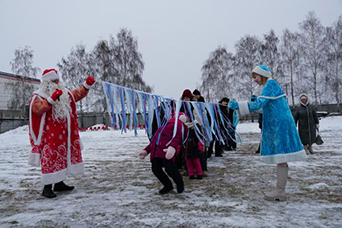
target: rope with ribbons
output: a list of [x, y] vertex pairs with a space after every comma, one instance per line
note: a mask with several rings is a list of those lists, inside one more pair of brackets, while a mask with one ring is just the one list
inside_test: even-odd
[[[191, 101], [175, 100], [158, 95], [133, 89], [102, 81], [105, 98], [107, 103], [107, 108], [111, 121], [111, 127], [115, 127], [121, 130], [121, 133], [126, 132], [126, 129], [133, 130], [136, 136], [138, 127], [143, 124], [146, 132], [150, 140], [153, 136], [152, 129], [153, 118], [156, 118], [157, 127], [163, 127], [169, 119], [173, 116], [177, 119], [182, 108], [194, 130], [196, 136], [203, 145], [205, 140], [209, 142], [215, 140], [225, 144], [230, 140], [237, 142], [233, 134], [237, 135], [238, 140], [242, 142], [241, 138], [228, 118], [222, 111], [218, 103], [207, 103]], [[176, 135], [178, 121], [175, 122], [173, 137]], [[139, 123], [138, 113], [142, 114], [143, 123]], [[161, 117], [161, 110], [164, 114], [164, 117]]]

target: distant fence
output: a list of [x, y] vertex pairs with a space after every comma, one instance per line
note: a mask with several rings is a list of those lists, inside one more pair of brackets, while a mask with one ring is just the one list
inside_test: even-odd
[[19, 127], [28, 124], [28, 118], [22, 117], [20, 111], [1, 110], [0, 111], [0, 133], [2, 133]]
[[[110, 117], [107, 112], [105, 113], [100, 113], [92, 112], [90, 113], [82, 113], [84, 114], [79, 113], [78, 115], [78, 119], [79, 127], [82, 128], [87, 128], [93, 126], [97, 124], [103, 124], [107, 126], [111, 126], [111, 122]], [[138, 117], [139, 125], [144, 125], [143, 117], [139, 112], [137, 116]], [[129, 125], [129, 116], [127, 113], [126, 118], [128, 121], [127, 125], [128, 123]]]
[[[28, 124], [28, 117], [21, 117], [19, 111], [0, 110], [0, 133], [2, 133], [16, 128]], [[80, 128], [88, 128], [97, 124], [103, 124], [107, 126], [111, 126], [110, 118], [108, 113], [97, 113], [93, 112], [89, 113], [78, 114], [78, 122]], [[324, 116], [330, 114], [342, 115], [342, 104], [338, 108], [336, 104], [330, 104], [326, 105], [320, 105], [316, 106], [319, 116]], [[251, 114], [240, 118], [241, 122], [248, 121], [258, 121], [258, 113], [253, 113]], [[142, 114], [138, 114], [139, 125], [144, 125]], [[291, 110], [294, 111], [294, 107], [291, 107]]]

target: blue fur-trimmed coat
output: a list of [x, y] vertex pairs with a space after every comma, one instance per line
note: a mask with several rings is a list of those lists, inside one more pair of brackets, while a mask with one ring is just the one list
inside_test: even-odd
[[263, 118], [262, 122], [263, 126], [262, 130], [261, 157], [262, 161], [273, 164], [277, 164], [306, 159], [306, 154], [304, 150], [292, 115], [286, 99], [286, 96], [278, 83], [274, 79], [269, 79], [265, 85], [260, 96], [253, 102], [239, 102], [239, 111], [242, 116], [258, 110], [262, 108], [263, 114]]

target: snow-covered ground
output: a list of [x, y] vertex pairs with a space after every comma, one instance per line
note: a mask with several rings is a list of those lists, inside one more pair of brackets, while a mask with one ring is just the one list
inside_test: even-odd
[[159, 195], [160, 184], [151, 172], [149, 159], [139, 160], [137, 155], [149, 141], [141, 129], [138, 136], [134, 137], [133, 133], [122, 134], [118, 131], [100, 131], [82, 132], [81, 136], [85, 147], [83, 154], [86, 171], [81, 175], [68, 177], [65, 183], [75, 185], [76, 189], [70, 193], [58, 194], [58, 198], [48, 199], [41, 196], [40, 169], [27, 165], [27, 158], [30, 148], [27, 125], [0, 135], [0, 227], [342, 227], [342, 116], [326, 118], [321, 120], [321, 134], [325, 144], [320, 146], [314, 145], [315, 154], [309, 156], [308, 161], [290, 163], [289, 182], [287, 188], [290, 199], [286, 202], [268, 202], [263, 199], [263, 192], [275, 187], [275, 166], [262, 163], [254, 152], [257, 148], [260, 136], [257, 123], [245, 123], [237, 126], [243, 142], [235, 152], [225, 152], [223, 158], [212, 157], [208, 160], [209, 176], [202, 180], [190, 180], [184, 176], [185, 192], [181, 194], [172, 193], [165, 195]]

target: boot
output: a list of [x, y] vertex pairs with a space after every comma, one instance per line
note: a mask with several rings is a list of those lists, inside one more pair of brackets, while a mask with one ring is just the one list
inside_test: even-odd
[[54, 187], [54, 191], [70, 191], [74, 189], [74, 186], [70, 186], [66, 185], [62, 180], [61, 182], [55, 183]]
[[309, 153], [308, 148], [308, 146], [307, 145], [303, 145], [303, 147], [307, 155]]
[[182, 182], [178, 183], [177, 184], [177, 191], [178, 193], [182, 193], [184, 190], [184, 183]]
[[307, 148], [309, 149], [307, 150], [311, 153], [309, 154], [314, 154], [314, 153], [312, 149], [312, 144], [309, 144]]
[[42, 194], [44, 196], [47, 198], [55, 198], [56, 196], [56, 195], [52, 190], [52, 184], [48, 185], [44, 185], [44, 188]]
[[270, 192], [265, 193], [265, 198], [266, 200], [275, 201], [286, 201], [287, 199], [285, 189], [287, 181], [288, 175], [288, 167], [285, 167], [277, 166], [277, 182], [276, 189]]
[[172, 189], [173, 191], [173, 189], [172, 185], [171, 187], [166, 187], [164, 186], [159, 192], [159, 194], [166, 194], [170, 192]]

